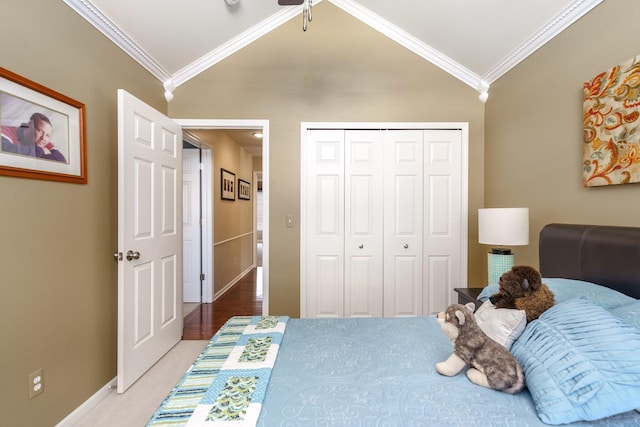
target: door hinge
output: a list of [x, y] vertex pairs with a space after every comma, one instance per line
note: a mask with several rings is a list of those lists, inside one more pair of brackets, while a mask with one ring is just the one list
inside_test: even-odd
[[200, 218], [199, 223], [201, 226], [205, 225], [205, 223], [204, 218]]
[[205, 280], [205, 274], [201, 273], [200, 276], [200, 280], [203, 281]]
[[202, 171], [206, 170], [205, 169], [204, 163], [199, 163], [199, 169]]

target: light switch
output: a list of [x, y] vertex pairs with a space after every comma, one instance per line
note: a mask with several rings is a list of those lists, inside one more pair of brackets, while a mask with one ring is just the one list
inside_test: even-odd
[[293, 228], [294, 226], [293, 214], [287, 214], [286, 217], [286, 227], [289, 228]]

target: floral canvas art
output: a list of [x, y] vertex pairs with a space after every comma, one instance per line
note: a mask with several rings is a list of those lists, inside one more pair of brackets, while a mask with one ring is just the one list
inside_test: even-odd
[[640, 55], [597, 75], [583, 84], [583, 182], [586, 187], [640, 182]]

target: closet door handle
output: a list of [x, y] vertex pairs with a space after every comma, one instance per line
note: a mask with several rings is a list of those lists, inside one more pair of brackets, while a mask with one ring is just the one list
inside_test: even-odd
[[363, 243], [362, 245], [361, 243], [359, 246], [359, 249], [363, 249], [364, 247]]
[[406, 249], [410, 248], [409, 247], [409, 246], [406, 242], [403, 247]]

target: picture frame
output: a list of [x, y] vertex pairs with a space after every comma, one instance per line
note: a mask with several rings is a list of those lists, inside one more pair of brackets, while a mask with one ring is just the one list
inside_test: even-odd
[[1, 133], [0, 158], [0, 175], [81, 184], [87, 184], [85, 112], [84, 104], [6, 69], [0, 67], [0, 125]]
[[246, 200], [250, 200], [251, 190], [251, 183], [247, 181], [240, 179], [238, 181], [238, 199]]
[[221, 168], [221, 199], [235, 201], [235, 190], [236, 182], [235, 173], [229, 171], [225, 169]]

